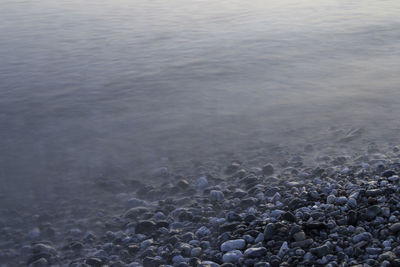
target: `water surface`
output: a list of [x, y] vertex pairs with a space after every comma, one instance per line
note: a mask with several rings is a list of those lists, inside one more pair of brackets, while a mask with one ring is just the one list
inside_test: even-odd
[[363, 128], [365, 138], [380, 140], [392, 138], [395, 143], [399, 126], [400, 76], [400, 2], [393, 0], [346, 1], [342, 0], [311, 1], [301, 0], [274, 1], [146, 0], [83, 0], [59, 1], [41, 0], [33, 1], [3, 0], [0, 6], [0, 174], [5, 195], [23, 187], [26, 193], [33, 187], [43, 187], [71, 179], [83, 179], [106, 175], [136, 175], [160, 166], [166, 159], [175, 162], [208, 158], [222, 151], [237, 153], [255, 140], [282, 143], [304, 140], [332, 126]]

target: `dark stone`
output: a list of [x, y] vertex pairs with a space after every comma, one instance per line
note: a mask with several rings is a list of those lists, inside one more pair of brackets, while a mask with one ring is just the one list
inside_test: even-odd
[[376, 205], [368, 207], [365, 211], [365, 216], [366, 214], [367, 219], [372, 220], [381, 212], [381, 208], [379, 206]]
[[348, 224], [355, 226], [357, 225], [358, 221], [358, 213], [356, 211], [352, 210], [351, 209], [348, 213]]
[[44, 252], [40, 252], [42, 253], [38, 253], [33, 255], [28, 259], [27, 264], [28, 265], [32, 263], [41, 259], [42, 258], [46, 259], [48, 261], [53, 258], [52, 254]]
[[271, 223], [268, 223], [264, 230], [264, 240], [267, 241], [272, 240], [274, 237], [276, 233], [276, 228], [275, 224]]
[[314, 242], [314, 240], [310, 238], [311, 239], [307, 239], [302, 241], [293, 242], [291, 243], [291, 247], [295, 247], [306, 248], [310, 247]]
[[389, 178], [390, 177], [396, 175], [396, 171], [395, 173], [393, 170], [388, 170], [384, 171], [381, 175], [383, 177]]
[[369, 189], [371, 190], [366, 190], [365, 195], [368, 197], [374, 197], [382, 195], [384, 192], [383, 190], [379, 189]]
[[169, 223], [166, 221], [160, 221], [156, 223], [156, 228], [160, 228], [163, 227], [167, 228], [169, 227]]
[[290, 222], [296, 222], [296, 218], [294, 214], [292, 212], [288, 211], [289, 212], [285, 212], [282, 216], [283, 219]]
[[189, 262], [190, 266], [196, 267], [200, 265], [201, 264], [201, 260], [198, 258], [194, 257], [190, 259]]
[[41, 258], [35, 261], [30, 264], [29, 263], [29, 267], [45, 267], [49, 266], [49, 262], [44, 258]]
[[135, 254], [140, 250], [140, 247], [136, 245], [129, 245], [128, 248], [128, 252], [134, 255]]
[[299, 198], [295, 198], [293, 199], [289, 202], [288, 207], [290, 210], [294, 210], [300, 208], [304, 206], [306, 206], [306, 201]]
[[85, 263], [89, 265], [90, 266], [97, 267], [101, 267], [102, 265], [102, 260], [98, 258], [92, 257], [93, 258], [89, 258], [85, 260]]
[[312, 254], [316, 255], [320, 258], [330, 253], [331, 252], [330, 248], [326, 245], [323, 245], [315, 248], [311, 248], [310, 251]]
[[147, 221], [142, 221], [137, 224], [135, 229], [135, 233], [138, 234], [148, 234], [153, 233], [157, 228], [157, 224], [153, 221], [149, 220]]
[[268, 176], [273, 174], [274, 173], [274, 169], [272, 165], [273, 164], [267, 164], [263, 166], [262, 171], [264, 175]]
[[77, 241], [72, 242], [69, 246], [71, 249], [75, 250], [79, 250], [83, 248], [84, 246], [81, 242]]
[[240, 222], [228, 222], [230, 223], [225, 223], [219, 226], [219, 230], [221, 233], [224, 232], [229, 232], [233, 231], [238, 227], [236, 226], [240, 225]]
[[254, 216], [256, 215], [248, 214], [244, 219], [245, 222], [249, 223], [253, 221], [258, 217]]
[[254, 198], [245, 198], [247, 199], [242, 199], [240, 203], [241, 206], [243, 207], [247, 207], [255, 205], [256, 203]]
[[244, 253], [244, 256], [250, 258], [258, 258], [263, 256], [267, 254], [267, 249], [264, 247], [259, 247], [257, 248], [251, 248], [247, 249]]
[[148, 210], [146, 207], [135, 207], [130, 209], [124, 214], [125, 219], [126, 218], [131, 219], [136, 219], [141, 215], [149, 211]]
[[192, 221], [193, 219], [193, 214], [189, 212], [185, 211], [182, 211], [179, 215], [178, 217], [179, 221], [183, 222], [184, 221]]
[[400, 223], [394, 223], [394, 224], [389, 227], [391, 228], [389, 228], [391, 232], [396, 233], [400, 231]]
[[228, 222], [241, 221], [242, 219], [240, 215], [232, 211], [231, 211], [227, 213], [226, 218]]
[[159, 267], [162, 263], [163, 262], [159, 259], [154, 257], [146, 257], [145, 259], [144, 257], [143, 263], [143, 267]]
[[326, 224], [327, 223], [319, 222], [308, 222], [304, 224], [304, 227], [307, 229], [312, 230], [316, 229], [314, 230], [323, 230], [328, 228]]

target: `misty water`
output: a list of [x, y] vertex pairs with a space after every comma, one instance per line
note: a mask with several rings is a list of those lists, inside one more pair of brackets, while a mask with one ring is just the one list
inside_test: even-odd
[[3, 0], [0, 4], [0, 158], [1, 193], [4, 199], [12, 200], [27, 197], [31, 200], [50, 193], [56, 185], [73, 186], [73, 181], [106, 176], [143, 178], [157, 168], [167, 165], [185, 166], [186, 162], [208, 160], [222, 154], [243, 160], [245, 148], [266, 143], [303, 146], [311, 140], [320, 139], [328, 143], [332, 137], [328, 132], [333, 129], [360, 129], [364, 140], [397, 142], [400, 125], [398, 118], [400, 110], [400, 2], [395, 0], [258, 1], [160, 0], [106, 1], [102, 0], [38, 1]]

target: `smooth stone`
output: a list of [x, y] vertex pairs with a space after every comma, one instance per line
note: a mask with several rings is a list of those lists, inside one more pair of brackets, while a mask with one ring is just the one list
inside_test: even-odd
[[267, 164], [263, 166], [262, 169], [263, 174], [267, 176], [272, 175], [274, 172], [274, 168], [272, 164]]
[[261, 257], [267, 254], [267, 249], [264, 247], [259, 247], [257, 248], [249, 248], [245, 250], [244, 255], [245, 257], [252, 258], [256, 258]]
[[292, 212], [288, 211], [289, 212], [285, 212], [282, 216], [282, 220], [283, 219], [290, 222], [296, 222], [296, 218], [297, 219], [295, 215]]
[[202, 190], [208, 187], [208, 181], [206, 177], [204, 176], [200, 177], [197, 181], [197, 188], [198, 190]]
[[162, 264], [162, 260], [160, 258], [156, 257], [145, 257], [143, 260], [143, 267], [156, 267], [161, 265]]
[[360, 242], [361, 241], [369, 241], [373, 238], [372, 237], [371, 233], [367, 232], [363, 232], [363, 233], [358, 234], [353, 237], [353, 242], [356, 243]]
[[348, 202], [347, 203], [348, 206], [352, 208], [353, 208], [357, 207], [357, 203], [356, 199], [352, 198], [349, 198]]
[[211, 234], [211, 232], [207, 227], [203, 226], [199, 228], [195, 233], [195, 235], [201, 238], [202, 237], [203, 237], [207, 236]]
[[220, 265], [215, 262], [211, 261], [204, 261], [199, 265], [197, 266], [200, 267], [220, 267]]
[[379, 206], [375, 205], [368, 207], [366, 210], [365, 214], [369, 220], [371, 220], [375, 218], [381, 211], [381, 208]]
[[149, 221], [141, 221], [136, 225], [135, 229], [135, 233], [138, 234], [147, 234], [152, 233], [156, 230], [157, 226], [157, 224], [153, 221], [147, 220]]
[[314, 242], [314, 240], [310, 238], [302, 241], [299, 241], [291, 243], [291, 246], [294, 247], [306, 248], [311, 246]]
[[272, 237], [274, 237], [276, 233], [276, 229], [275, 224], [271, 223], [268, 223], [266, 227], [265, 226], [264, 235], [264, 240], [268, 241], [272, 239], [274, 238]]
[[29, 267], [45, 267], [49, 266], [49, 263], [46, 258], [41, 258], [29, 264]]
[[343, 196], [336, 198], [335, 203], [338, 205], [342, 205], [346, 204], [348, 200], [347, 197]]
[[321, 258], [322, 257], [330, 253], [331, 251], [331, 250], [327, 245], [323, 245], [315, 248], [310, 249], [310, 252], [315, 255], [316, 255]]
[[282, 258], [289, 250], [289, 247], [287, 242], [285, 241], [280, 248], [279, 253], [278, 251], [278, 256]]
[[243, 255], [241, 251], [239, 250], [233, 250], [228, 252], [223, 255], [223, 262], [226, 263], [235, 263], [239, 261], [239, 260]]
[[389, 178], [390, 177], [396, 175], [396, 171], [395, 173], [393, 170], [388, 170], [384, 171], [381, 175], [383, 177]]
[[306, 233], [305, 235], [304, 231], [300, 231], [296, 233], [293, 236], [294, 240], [297, 241], [301, 241], [306, 240]]
[[237, 239], [235, 240], [230, 240], [223, 243], [222, 243], [221, 247], [221, 251], [226, 252], [234, 250], [240, 250], [244, 249], [246, 245], [246, 241], [243, 239]]
[[395, 223], [389, 227], [389, 230], [394, 233], [396, 233], [400, 231], [400, 223]]
[[326, 203], [329, 204], [334, 204], [336, 200], [336, 197], [333, 195], [329, 195], [327, 198]]
[[222, 191], [216, 190], [211, 190], [210, 193], [210, 200], [213, 202], [220, 202], [224, 199], [224, 195]]

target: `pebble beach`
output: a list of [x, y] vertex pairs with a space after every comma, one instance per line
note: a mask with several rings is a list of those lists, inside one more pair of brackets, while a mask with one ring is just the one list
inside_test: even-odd
[[250, 166], [255, 163], [235, 160], [223, 165], [214, 164], [214, 168], [196, 163], [191, 176], [185, 176], [174, 173], [166, 167], [155, 169], [151, 175], [164, 181], [152, 186], [136, 180], [99, 179], [86, 185], [86, 194], [71, 200], [55, 199], [53, 205], [49, 203], [29, 212], [22, 209], [3, 209], [0, 223], [1, 229], [0, 258], [5, 266], [172, 266], [332, 266], [400, 266], [400, 211], [399, 193], [400, 149], [391, 143], [384, 146], [371, 143], [355, 154], [324, 154], [323, 146], [307, 144], [294, 154], [279, 146], [265, 148], [276, 156], [271, 161], [259, 166]]

